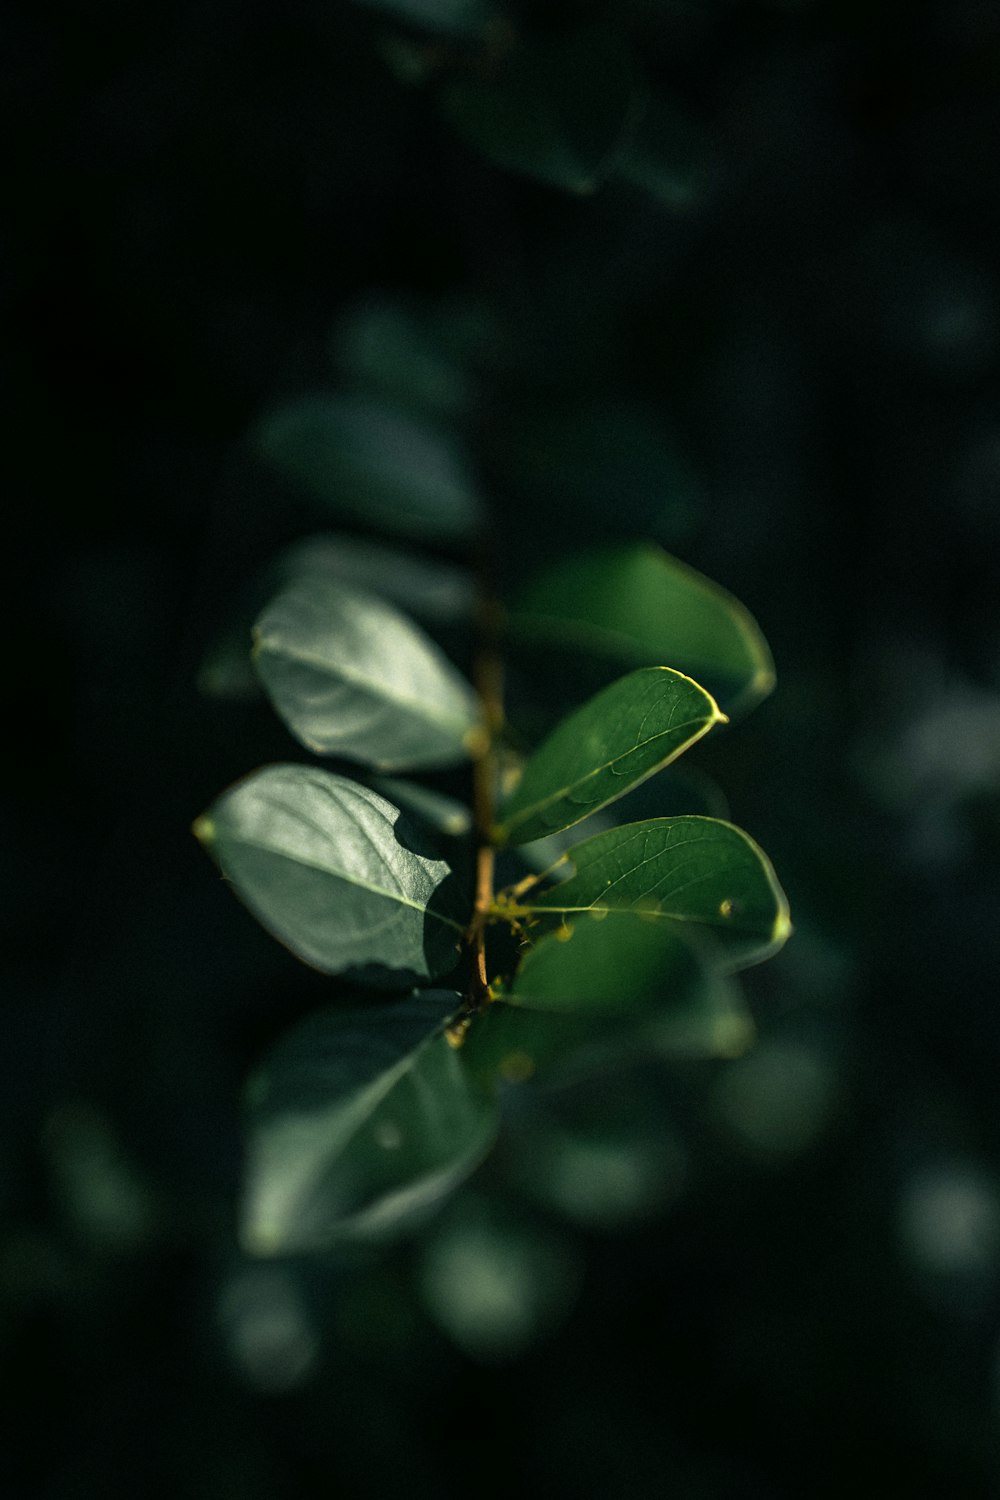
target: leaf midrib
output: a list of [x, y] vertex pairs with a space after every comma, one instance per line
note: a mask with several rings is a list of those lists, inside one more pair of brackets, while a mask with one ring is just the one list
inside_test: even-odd
[[271, 845], [234, 833], [233, 842], [304, 867], [386, 899], [392, 900], [430, 916], [461, 933], [465, 930], [463, 925], [427, 904], [423, 904], [399, 893], [386, 890], [367, 881], [299, 855], [292, 855]]
[[[685, 739], [662, 760], [654, 763], [638, 780], [607, 800], [602, 806], [612, 801], [665, 767], [711, 729], [718, 720], [712, 717], [702, 724], [698, 718], [689, 719], [680, 725], [673, 725], [639, 742], [628, 750], [599, 766], [553, 793], [504, 818], [500, 826], [504, 829], [511, 829], [542, 809], [562, 800], [594, 778], [602, 774], [657, 740], [677, 731], [682, 731], [690, 725], [699, 725], [698, 732]], [[597, 811], [600, 807], [594, 806], [587, 811]]]

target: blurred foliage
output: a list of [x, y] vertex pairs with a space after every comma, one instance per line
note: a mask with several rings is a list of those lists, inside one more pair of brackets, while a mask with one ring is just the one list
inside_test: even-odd
[[[464, 1494], [485, 1465], [495, 1486], [578, 1496], [675, 1491], [690, 1498], [996, 1493], [1000, 1151], [995, 1121], [998, 799], [998, 175], [999, 22], [979, 0], [922, 0], [905, 14], [848, 0], [633, 0], [610, 3], [185, 5], [153, 11], [97, 0], [57, 13], [14, 1], [0, 54], [8, 159], [0, 287], [11, 335], [7, 372], [12, 515], [27, 526], [11, 585], [27, 645], [10, 656], [13, 770], [4, 790], [5, 1037], [0, 1303], [11, 1436], [0, 1471], [11, 1496], [255, 1496]], [[545, 562], [582, 543], [653, 539], [731, 589], [759, 618], [779, 664], [779, 689], [738, 731], [707, 742], [700, 762], [783, 872], [798, 930], [781, 961], [742, 980], [753, 1023], [718, 1001], [731, 1057], [675, 1056], [669, 1074], [623, 1056], [604, 1087], [571, 1075], [528, 1090], [511, 1067], [502, 1150], [416, 1245], [373, 1259], [248, 1261], [237, 1248], [241, 1087], [281, 1030], [327, 1003], [330, 982], [298, 966], [210, 881], [186, 831], [192, 813], [249, 766], [285, 756], [288, 738], [256, 698], [198, 692], [205, 644], [258, 612], [243, 593], [285, 547], [332, 525], [327, 478], [311, 500], [260, 454], [261, 414], [336, 393], [460, 476], [451, 518], [473, 497], [502, 515], [500, 582], [520, 580], [526, 539]], [[531, 88], [566, 128], [540, 145], [536, 112], [498, 146], [495, 132]], [[611, 32], [614, 66], [565, 68], [555, 91], [543, 65]], [[510, 696], [527, 746], [546, 728], [514, 666]], [[372, 449], [351, 459], [383, 506], [397, 503], [399, 467], [365, 471]], [[438, 617], [439, 640], [459, 660], [465, 628]], [[547, 710], [583, 696], [569, 667]]]

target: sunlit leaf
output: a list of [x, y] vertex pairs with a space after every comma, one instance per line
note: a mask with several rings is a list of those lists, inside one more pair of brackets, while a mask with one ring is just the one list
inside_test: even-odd
[[576, 193], [592, 192], [611, 166], [628, 131], [637, 100], [637, 84], [633, 64], [620, 28], [586, 27], [561, 37], [523, 40], [487, 76], [453, 83], [441, 97], [444, 114], [464, 138], [498, 165]]
[[689, 678], [665, 667], [639, 669], [618, 680], [570, 715], [529, 759], [517, 786], [504, 805], [496, 833], [497, 843], [525, 843], [574, 824], [612, 802], [675, 759], [724, 717], [710, 695]]
[[780, 948], [791, 932], [787, 902], [767, 857], [746, 833], [729, 823], [703, 817], [675, 817], [625, 824], [575, 846], [552, 874], [570, 873], [562, 883], [525, 897], [527, 911], [573, 919], [579, 914], [632, 910], [651, 925], [684, 928], [692, 939], [707, 933], [716, 943], [728, 969], [737, 969], [763, 960]]
[[518, 638], [537, 642], [549, 649], [568, 648], [633, 665], [667, 665], [688, 674], [709, 690], [726, 713], [745, 711], [772, 691], [775, 673], [769, 649], [753, 618], [732, 595], [655, 546], [632, 545], [581, 554], [554, 565], [534, 580], [514, 602], [510, 626]]
[[472, 688], [420, 629], [392, 606], [369, 594], [313, 575], [280, 593], [260, 616], [254, 629], [254, 658], [259, 675], [274, 706], [298, 741], [318, 753], [343, 755], [385, 771], [447, 766], [464, 760], [476, 744], [478, 708]]
[[250, 1252], [266, 1255], [325, 1249], [343, 1239], [386, 1238], [418, 1223], [474, 1168], [490, 1147], [496, 1130], [496, 1103], [475, 1082], [446, 1035], [447, 1021], [459, 1007], [459, 997], [451, 992], [425, 991], [398, 1002], [331, 1009], [310, 1017], [285, 1035], [251, 1086], [249, 1141], [241, 1235]]
[[195, 825], [195, 833], [261, 923], [300, 958], [326, 973], [352, 971], [373, 982], [397, 983], [438, 977], [454, 966], [463, 925], [460, 894], [448, 865], [428, 847], [426, 838], [405, 814], [367, 787], [315, 767], [277, 764], [253, 774], [224, 794]]
[[308, 491], [335, 514], [353, 518], [409, 536], [435, 538], [467, 537], [476, 529], [480, 507], [455, 437], [385, 401], [328, 392], [297, 397], [269, 411], [254, 434], [257, 450], [274, 467]]

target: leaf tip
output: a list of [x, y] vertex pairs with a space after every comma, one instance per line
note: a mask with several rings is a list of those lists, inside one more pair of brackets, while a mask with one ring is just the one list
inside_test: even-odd
[[216, 827], [213, 821], [206, 815], [202, 815], [195, 820], [191, 830], [195, 838], [204, 846], [214, 842], [216, 835]]

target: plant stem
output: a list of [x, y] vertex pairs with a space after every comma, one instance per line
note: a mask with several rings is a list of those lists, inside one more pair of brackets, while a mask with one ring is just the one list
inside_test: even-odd
[[480, 646], [475, 659], [474, 680], [483, 718], [484, 744], [473, 765], [473, 806], [476, 840], [474, 909], [465, 939], [471, 962], [472, 976], [469, 1000], [472, 1011], [480, 1011], [489, 1000], [489, 982], [486, 964], [485, 939], [487, 916], [494, 899], [494, 850], [492, 835], [494, 825], [497, 766], [495, 747], [503, 722], [503, 664], [496, 646], [496, 607], [491, 595], [484, 590], [480, 603]]

